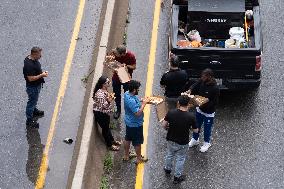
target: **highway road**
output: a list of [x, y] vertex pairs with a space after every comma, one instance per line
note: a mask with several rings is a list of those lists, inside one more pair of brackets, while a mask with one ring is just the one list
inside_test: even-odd
[[[281, 41], [284, 36], [283, 30], [284, 2], [277, 0], [261, 1], [261, 14], [264, 46], [263, 57], [262, 83], [258, 90], [232, 93], [222, 93], [216, 115], [216, 120], [214, 125], [212, 146], [207, 153], [200, 153], [198, 148], [189, 149], [185, 171], [188, 180], [177, 186], [172, 185], [172, 179], [165, 176], [163, 169], [166, 146], [166, 133], [160, 126], [156, 119], [155, 109], [151, 109], [148, 132], [147, 156], [151, 159], [145, 165], [142, 176], [144, 189], [184, 188], [213, 188], [284, 188], [284, 182], [284, 150], [283, 146], [284, 140], [284, 102], [283, 97], [284, 91], [283, 58], [284, 54]], [[152, 29], [154, 14], [154, 0], [139, 1], [130, 0], [130, 17], [127, 32], [127, 46], [137, 55], [137, 69], [134, 73], [134, 79], [141, 80], [145, 92], [147, 69], [151, 44]], [[170, 1], [166, 0], [165, 5], [160, 14], [159, 21], [153, 88], [153, 94], [162, 95], [163, 91], [158, 84], [161, 76], [167, 69], [167, 36], [169, 29]], [[137, 171], [134, 163], [120, 163], [121, 157], [116, 157], [116, 164], [111, 182], [112, 188], [134, 188], [136, 181]], [[141, 188], [141, 185], [136, 185], [136, 188]], [[123, 137], [124, 129], [121, 131]]]
[[[74, 142], [71, 146], [63, 143], [63, 139], [68, 137], [76, 139], [85, 92], [85, 87], [81, 80], [88, 72], [90, 66], [95, 45], [95, 39], [101, 11], [102, 0], [79, 0], [59, 1], [49, 0], [45, 1], [29, 0], [2, 0], [0, 6], [0, 54], [1, 58], [0, 65], [0, 159], [0, 189], [13, 189], [20, 188], [27, 189], [34, 188], [37, 179], [43, 152], [46, 146], [47, 138], [51, 124], [51, 120], [54, 115], [54, 110], [64, 68], [67, 62], [71, 65], [70, 71], [67, 71], [69, 75], [67, 84], [64, 98], [60, 99], [62, 105], [58, 111], [53, 139], [49, 141], [51, 145], [48, 152], [48, 165], [45, 182], [45, 188], [65, 188], [67, 183], [74, 147]], [[46, 80], [41, 93], [39, 103], [39, 108], [45, 111], [45, 116], [39, 120], [40, 128], [36, 129], [26, 128], [25, 108], [27, 100], [27, 95], [25, 91], [25, 83], [22, 72], [23, 61], [33, 46], [39, 46], [43, 48], [43, 55], [40, 61], [43, 69], [49, 71], [49, 76]], [[76, 32], [75, 27], [79, 28], [75, 46], [71, 38]], [[76, 21], [78, 9], [82, 15], [82, 19]], [[72, 56], [68, 52], [74, 55], [72, 60], [66, 60]], [[71, 48], [75, 48], [73, 54]]]

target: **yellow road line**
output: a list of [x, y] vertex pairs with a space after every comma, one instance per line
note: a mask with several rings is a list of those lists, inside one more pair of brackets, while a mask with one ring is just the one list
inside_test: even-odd
[[[145, 96], [151, 96], [152, 94], [152, 89], [154, 77], [154, 70], [156, 51], [157, 46], [158, 30], [160, 13], [161, 5], [161, 0], [156, 0], [155, 4], [154, 13], [153, 25], [152, 29], [151, 46], [150, 50], [148, 68], [146, 85]], [[145, 137], [144, 143], [142, 146], [142, 154], [146, 154], [147, 146], [148, 135], [148, 131], [150, 115], [150, 106], [146, 106], [144, 110], [144, 120], [143, 129], [144, 139]], [[135, 189], [142, 189], [143, 187], [144, 168], [144, 164], [139, 164], [137, 167]]]
[[50, 126], [46, 144], [43, 153], [41, 164], [38, 175], [36, 183], [35, 189], [41, 189], [44, 187], [45, 181], [48, 165], [48, 155], [52, 142], [55, 132], [55, 127], [59, 111], [60, 111], [65, 93], [67, 85], [69, 75], [75, 51], [77, 40], [79, 34], [81, 22], [83, 16], [85, 4], [85, 0], [80, 0], [77, 12], [76, 20], [75, 20], [73, 32], [68, 52], [63, 72], [59, 89], [55, 106]]

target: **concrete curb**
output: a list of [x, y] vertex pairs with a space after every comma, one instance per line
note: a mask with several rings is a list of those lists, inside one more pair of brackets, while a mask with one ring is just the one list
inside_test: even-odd
[[[93, 91], [91, 89], [90, 93], [91, 93], [89, 98], [85, 120], [84, 125], [83, 133], [77, 162], [75, 172], [73, 179], [71, 188], [74, 189], [79, 189], [83, 188], [83, 184], [84, 174], [86, 166], [89, 150], [89, 149], [93, 127], [93, 122], [94, 118], [93, 113], [93, 106], [92, 93]], [[104, 68], [103, 64], [105, 57], [107, 49], [107, 45], [109, 37], [111, 25], [115, 2], [115, 0], [108, 0], [103, 27], [102, 34], [100, 42], [100, 46], [98, 52], [94, 76], [92, 83], [92, 89], [94, 88], [95, 84], [99, 78], [103, 73], [103, 68]]]

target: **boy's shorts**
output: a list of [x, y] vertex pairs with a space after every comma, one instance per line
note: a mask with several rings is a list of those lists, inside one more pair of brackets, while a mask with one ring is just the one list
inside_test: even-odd
[[137, 146], [143, 144], [144, 140], [143, 133], [143, 128], [142, 126], [138, 127], [130, 127], [126, 126], [126, 131], [125, 140], [127, 141], [131, 141], [133, 146]]

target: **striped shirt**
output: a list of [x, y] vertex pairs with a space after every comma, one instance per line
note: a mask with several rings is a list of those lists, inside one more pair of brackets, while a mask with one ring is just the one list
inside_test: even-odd
[[94, 98], [93, 110], [96, 111], [97, 111], [108, 114], [112, 112], [113, 110], [113, 103], [107, 101], [108, 96], [109, 94], [108, 92], [101, 89], [100, 89], [95, 93]]

